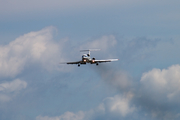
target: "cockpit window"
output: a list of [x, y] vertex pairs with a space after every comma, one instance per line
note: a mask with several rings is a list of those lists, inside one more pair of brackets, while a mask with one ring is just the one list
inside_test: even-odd
[[82, 55], [82, 59], [83, 58], [87, 57], [87, 55]]

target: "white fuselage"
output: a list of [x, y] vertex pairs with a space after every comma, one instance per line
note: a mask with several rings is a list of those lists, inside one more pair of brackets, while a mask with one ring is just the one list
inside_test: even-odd
[[86, 54], [83, 54], [82, 57], [82, 61], [86, 63], [92, 62], [91, 61], [90, 55]]

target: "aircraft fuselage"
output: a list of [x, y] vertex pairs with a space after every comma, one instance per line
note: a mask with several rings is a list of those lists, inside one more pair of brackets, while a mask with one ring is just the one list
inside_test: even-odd
[[95, 62], [93, 58], [92, 60], [89, 54], [83, 54], [82, 57], [82, 61], [85, 63], [91, 63], [91, 64]]

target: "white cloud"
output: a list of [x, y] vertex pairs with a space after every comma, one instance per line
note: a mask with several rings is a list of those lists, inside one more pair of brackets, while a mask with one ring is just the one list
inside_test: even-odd
[[166, 69], [159, 69], [155, 68], [148, 72], [144, 73], [143, 74], [140, 81], [141, 85], [140, 89], [140, 93], [139, 93], [136, 95], [140, 104], [139, 104], [142, 109], [143, 107], [143, 110], [147, 110], [149, 115], [153, 118], [162, 119], [166, 120], [167, 119], [179, 119], [179, 111], [180, 105], [179, 107], [180, 100], [179, 102], [180, 96], [180, 87], [179, 89], [180, 83], [180, 65], [176, 64], [178, 65], [173, 65]]
[[38, 117], [37, 115], [36, 120], [84, 120], [84, 112], [81, 111], [76, 114], [72, 112], [67, 112], [60, 116], [53, 117], [43, 116], [45, 117], [39, 116]]
[[119, 114], [124, 117], [131, 113], [135, 111], [135, 107], [131, 106], [130, 103], [131, 99], [133, 98], [133, 94], [131, 93], [126, 94], [128, 95], [121, 97], [123, 96], [117, 95], [113, 97], [109, 97], [104, 100], [104, 104], [103, 102], [105, 108], [107, 108], [104, 110], [107, 110], [112, 113]]
[[60, 116], [53, 117], [43, 116], [45, 117], [41, 116], [42, 115], [36, 117], [36, 120], [92, 120], [100, 117], [103, 118], [106, 114], [110, 115], [109, 117], [110, 119], [112, 115], [114, 118], [114, 114], [117, 118], [123, 117], [123, 118], [127, 116], [129, 114], [133, 113], [136, 109], [135, 107], [130, 104], [132, 97], [133, 99], [133, 94], [131, 93], [129, 93], [123, 96], [117, 95], [113, 97], [109, 97], [103, 100], [103, 101], [97, 108], [89, 110], [90, 111], [79, 111], [78, 113], [68, 112], [65, 113]]
[[[69, 68], [65, 69], [64, 70], [63, 66], [58, 66], [58, 64], [61, 60], [61, 62], [66, 61], [67, 57], [63, 56], [63, 49], [66, 49], [65, 46], [67, 39], [56, 42], [53, 39], [53, 33], [56, 29], [53, 27], [48, 27], [36, 32], [31, 32], [19, 37], [13, 41], [8, 44], [9, 45], [0, 46], [0, 73], [1, 77], [14, 77], [22, 72], [26, 66], [34, 65], [37, 64], [41, 66], [45, 69], [50, 71], [53, 70], [61, 70], [65, 71]], [[117, 44], [117, 40], [116, 39], [113, 35], [108, 35], [110, 36], [103, 36], [99, 39], [94, 40], [86, 43], [80, 47], [76, 47], [76, 51], [78, 49], [100, 48], [103, 52], [104, 51], [108, 50], [112, 48]], [[72, 53], [69, 53], [73, 55], [73, 50]], [[112, 55], [112, 53], [107, 56]]]
[[173, 65], [166, 69], [161, 69], [163, 70], [158, 69], [154, 69], [148, 72], [143, 74], [141, 78], [141, 82], [143, 86], [143, 90], [145, 90], [149, 93], [154, 94], [154, 97], [152, 96], [155, 100], [161, 99], [166, 99], [170, 101], [172, 100], [174, 101], [178, 101], [177, 98], [179, 98], [180, 94], [180, 87], [179, 89], [180, 83], [180, 65]]
[[36, 32], [31, 32], [22, 36], [11, 42], [7, 45], [3, 46], [0, 46], [0, 75], [3, 77], [13, 77], [18, 74], [23, 70], [26, 65], [28, 66], [34, 63], [41, 65], [42, 65], [42, 67], [48, 70], [60, 69], [58, 67], [58, 65], [59, 61], [63, 59], [62, 57], [60, 60], [61, 51], [64, 41], [61, 41], [61, 43], [57, 43], [53, 41], [52, 34], [54, 30], [57, 30], [53, 27], [48, 27], [46, 28]]
[[2, 102], [6, 102], [10, 100], [11, 100], [11, 98], [15, 96], [19, 91], [26, 88], [27, 86], [27, 82], [24, 81], [19, 79], [16, 79], [10, 82], [1, 83], [0, 86], [0, 101]]
[[18, 91], [22, 89], [26, 88], [27, 84], [26, 82], [19, 79], [17, 79], [11, 82], [8, 82], [0, 84], [0, 92], [11, 92]]

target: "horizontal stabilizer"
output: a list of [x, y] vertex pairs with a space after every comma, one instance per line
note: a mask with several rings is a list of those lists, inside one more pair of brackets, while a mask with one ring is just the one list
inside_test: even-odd
[[80, 50], [80, 52], [91, 51], [97, 51], [101, 49], [89, 49], [87, 50]]

